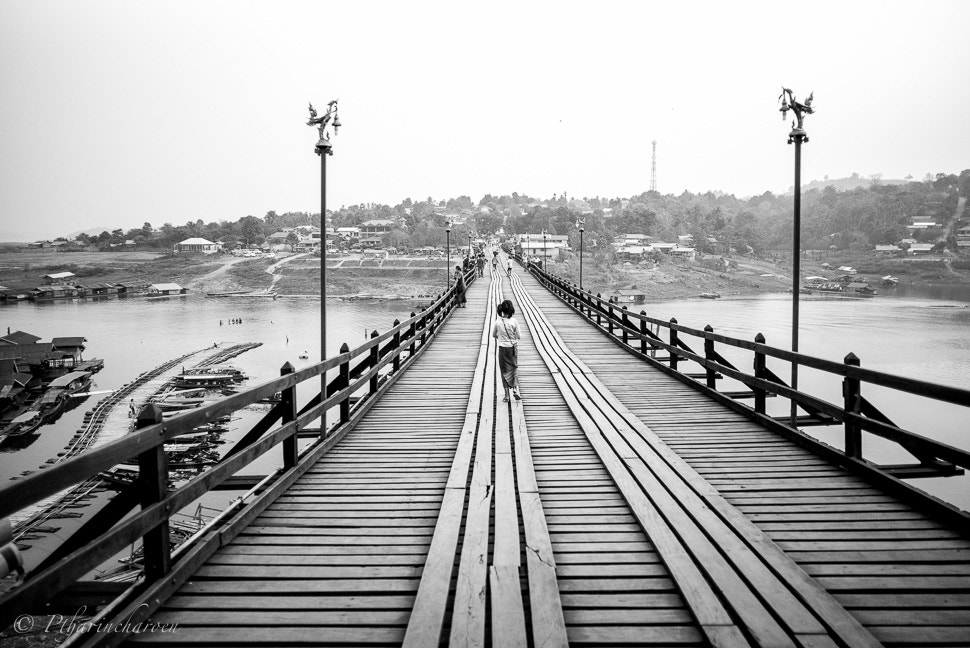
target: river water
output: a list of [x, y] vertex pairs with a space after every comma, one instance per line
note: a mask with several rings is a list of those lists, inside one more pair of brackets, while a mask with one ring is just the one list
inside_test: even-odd
[[[260, 341], [263, 345], [236, 358], [230, 363], [247, 373], [250, 385], [279, 375], [279, 369], [287, 360], [300, 369], [320, 358], [319, 299], [206, 299], [195, 296], [181, 299], [143, 300], [72, 301], [46, 304], [21, 303], [2, 307], [0, 329], [21, 330], [43, 337], [82, 336], [87, 339], [85, 358], [104, 358], [106, 367], [96, 375], [92, 391], [117, 389], [144, 372], [181, 354], [215, 345]], [[970, 290], [945, 292], [889, 291], [887, 295], [865, 300], [802, 298], [800, 313], [800, 352], [840, 362], [850, 350], [861, 358], [862, 366], [948, 385], [967, 387], [970, 374]], [[759, 297], [715, 300], [681, 299], [645, 304], [646, 314], [665, 320], [675, 316], [681, 324], [699, 329], [710, 322], [718, 333], [751, 340], [760, 331], [771, 345], [790, 349], [791, 295], [764, 295]], [[934, 405], [871, 388], [864, 394], [899, 425], [963, 448], [970, 447], [967, 413], [958, 408]], [[395, 319], [405, 320], [416, 305], [406, 301], [328, 301], [328, 355], [336, 354], [342, 342], [354, 347], [365, 341], [372, 330], [386, 331]], [[93, 396], [45, 427], [25, 447], [0, 447], [0, 483], [27, 470], [34, 470], [62, 450], [100, 396]], [[964, 477], [913, 482], [966, 509], [970, 509], [970, 490]], [[799, 377], [799, 386], [837, 404], [842, 401], [839, 381], [805, 371]], [[882, 461], [903, 462], [908, 458], [866, 436], [867, 455]], [[738, 367], [750, 369], [751, 355], [718, 349]], [[840, 432], [808, 430], [834, 445], [841, 446]], [[233, 422], [239, 433], [258, 418], [258, 411]], [[786, 413], [782, 399], [770, 400], [774, 415]], [[770, 368], [787, 380], [788, 368], [769, 362]], [[298, 393], [302, 402], [311, 395]], [[298, 358], [305, 351], [310, 359]]]

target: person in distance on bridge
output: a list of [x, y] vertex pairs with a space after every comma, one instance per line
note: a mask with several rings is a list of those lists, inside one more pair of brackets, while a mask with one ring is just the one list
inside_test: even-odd
[[456, 286], [456, 298], [458, 307], [464, 308], [466, 304], [466, 295], [465, 297], [466, 286], [463, 272], [461, 266], [456, 266], [454, 279]]
[[513, 316], [515, 311], [513, 304], [510, 300], [505, 300], [497, 306], [498, 321], [493, 324], [492, 337], [498, 340], [498, 363], [502, 378], [505, 395], [502, 401], [509, 402], [510, 390], [516, 401], [521, 400], [517, 380], [517, 343], [521, 338], [518, 324]]

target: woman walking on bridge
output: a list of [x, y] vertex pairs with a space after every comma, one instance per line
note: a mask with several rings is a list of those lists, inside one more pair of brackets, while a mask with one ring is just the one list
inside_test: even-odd
[[497, 306], [498, 321], [493, 324], [492, 335], [498, 342], [498, 362], [505, 392], [504, 402], [508, 402], [510, 389], [515, 400], [521, 400], [517, 380], [517, 342], [521, 337], [517, 321], [513, 317], [515, 310], [510, 300], [506, 300]]

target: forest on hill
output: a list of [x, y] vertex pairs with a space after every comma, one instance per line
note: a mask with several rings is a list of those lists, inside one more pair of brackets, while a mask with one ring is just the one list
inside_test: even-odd
[[[679, 235], [691, 235], [699, 252], [763, 253], [770, 250], [791, 248], [793, 196], [768, 192], [748, 198], [713, 192], [673, 195], [650, 191], [626, 198], [571, 198], [564, 195], [543, 199], [516, 193], [500, 196], [486, 195], [475, 204], [468, 196], [416, 201], [409, 198], [394, 206], [374, 204], [347, 205], [328, 213], [328, 225], [337, 228], [357, 225], [375, 219], [394, 220], [399, 226], [386, 236], [386, 245], [403, 248], [445, 244], [445, 221], [452, 221], [452, 242], [464, 241], [469, 233], [488, 235], [503, 229], [506, 234], [545, 232], [569, 235], [575, 248], [579, 246], [577, 223], [584, 222], [587, 249], [606, 253], [611, 247], [604, 243], [621, 234], [647, 234], [658, 240], [676, 242]], [[915, 221], [940, 223], [913, 235], [918, 241], [956, 250], [953, 217], [960, 197], [970, 196], [970, 168], [957, 174], [940, 173], [919, 181], [902, 181], [898, 184], [883, 183], [875, 176], [861, 186], [842, 191], [835, 188], [843, 183], [835, 179], [802, 191], [802, 249], [872, 250], [875, 245], [895, 243], [909, 236], [906, 226]], [[263, 218], [248, 215], [234, 222], [204, 222], [201, 218], [179, 226], [167, 223], [157, 228], [146, 222], [141, 228], [77, 235], [77, 249], [114, 249], [126, 241], [133, 241], [136, 248], [170, 250], [175, 243], [194, 236], [222, 242], [228, 247], [261, 244], [271, 233], [300, 225], [320, 226], [320, 214], [268, 212]], [[965, 210], [956, 224], [966, 225], [970, 216]]]

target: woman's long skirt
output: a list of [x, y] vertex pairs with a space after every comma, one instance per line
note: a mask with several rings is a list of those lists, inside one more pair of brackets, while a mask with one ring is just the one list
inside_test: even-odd
[[514, 345], [513, 347], [499, 347], [498, 357], [500, 373], [501, 373], [504, 386], [508, 388], [517, 388], [517, 379], [516, 375], [517, 369], [517, 349]]

